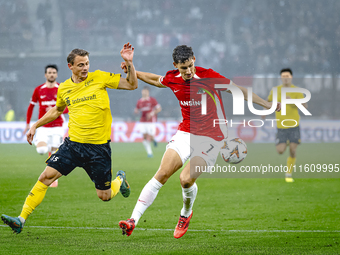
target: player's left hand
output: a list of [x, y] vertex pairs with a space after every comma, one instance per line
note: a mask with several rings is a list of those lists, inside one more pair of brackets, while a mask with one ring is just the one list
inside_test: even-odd
[[132, 61], [133, 59], [134, 51], [134, 47], [132, 47], [132, 46], [129, 42], [125, 44], [124, 45], [121, 51], [120, 52], [120, 53], [122, 57], [125, 61]]

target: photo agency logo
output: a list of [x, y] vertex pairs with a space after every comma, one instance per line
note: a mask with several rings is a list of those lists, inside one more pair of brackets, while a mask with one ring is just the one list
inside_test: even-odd
[[[311, 94], [310, 91], [304, 88], [290, 87], [283, 87], [281, 90], [281, 115], [285, 116], [287, 113], [287, 105], [292, 104], [296, 106], [304, 115], [309, 116], [313, 116], [306, 108], [303, 104], [308, 102], [311, 98]], [[230, 90], [232, 95], [233, 101], [233, 115], [244, 115], [244, 95], [241, 89], [234, 85], [230, 84], [215, 84], [214, 87], [216, 89], [225, 89]], [[278, 100], [277, 96], [278, 94], [276, 86], [273, 89], [273, 98], [272, 105], [270, 109], [266, 109], [260, 110], [254, 108], [253, 101], [253, 96], [252, 87], [247, 88], [247, 101], [249, 111], [253, 114], [259, 116], [266, 116], [271, 114], [276, 111]], [[263, 120], [261, 118], [257, 119], [252, 119], [247, 121], [248, 126], [253, 127], [262, 127], [266, 121], [271, 123], [272, 127], [275, 127], [275, 122], [279, 119], [269, 119]], [[207, 97], [208, 95], [212, 97], [211, 93], [201, 93], [201, 115], [207, 115]], [[232, 119], [229, 120], [225, 119], [213, 119], [213, 127], [220, 124], [227, 124], [227, 122], [232, 128], [233, 124], [241, 124], [246, 125], [246, 121], [245, 119], [241, 122], [233, 123]], [[298, 125], [297, 121], [293, 119], [285, 119], [281, 121], [281, 125], [285, 127], [294, 127]], [[306, 96], [303, 98], [290, 98], [287, 94], [289, 93], [301, 93]], [[287, 121], [289, 123], [294, 123], [291, 125], [287, 125]], [[261, 124], [257, 125], [254, 125], [255, 122]]]

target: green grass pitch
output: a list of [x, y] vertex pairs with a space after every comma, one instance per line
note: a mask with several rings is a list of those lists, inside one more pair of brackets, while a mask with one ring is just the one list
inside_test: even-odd
[[[161, 143], [154, 151], [154, 158], [147, 158], [141, 143], [127, 144], [112, 144], [113, 152], [113, 173], [120, 169], [125, 170], [132, 189], [130, 198], [123, 198], [119, 193], [111, 202], [103, 202], [97, 198], [94, 186], [83, 169], [76, 169], [69, 176], [60, 178], [58, 188], [49, 188], [43, 202], [30, 217], [20, 235], [14, 235], [9, 228], [0, 223], [0, 254], [234, 254], [340, 254], [340, 178], [297, 178], [294, 183], [285, 183], [284, 178], [201, 178], [197, 181], [198, 195], [193, 209], [194, 213], [187, 234], [180, 239], [173, 238], [173, 231], [178, 219], [182, 203], [181, 187], [179, 181], [179, 170], [160, 191], [155, 201], [142, 217], [138, 226], [130, 237], [122, 236], [118, 224], [119, 220], [126, 219], [130, 216], [141, 190], [157, 170], [166, 145]], [[24, 144], [14, 145], [0, 144], [0, 214], [15, 216], [19, 215], [25, 198], [45, 166], [45, 157], [37, 154], [34, 147]], [[339, 144], [321, 144], [302, 144], [298, 149], [297, 164], [325, 163], [330, 164], [339, 164]], [[285, 164], [288, 153], [277, 155], [273, 144], [248, 144], [248, 156], [241, 165], [258, 165], [262, 163]]]

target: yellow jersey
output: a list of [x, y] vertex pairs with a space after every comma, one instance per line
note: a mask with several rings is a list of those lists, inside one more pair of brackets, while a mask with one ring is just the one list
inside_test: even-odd
[[[277, 121], [277, 128], [284, 129], [290, 128], [294, 126], [297, 122], [297, 125], [295, 126], [299, 126], [300, 115], [299, 114], [297, 106], [294, 104], [287, 104], [286, 107], [286, 115], [281, 115], [281, 111], [279, 112], [275, 112]], [[303, 94], [299, 92], [290, 92], [285, 94], [292, 99], [299, 99], [304, 98]], [[278, 102], [281, 102], [281, 90], [283, 86], [284, 85], [280, 85], [276, 87], [277, 89], [277, 98]], [[270, 95], [269, 93], [268, 100], [269, 102], [273, 101], [273, 90], [271, 90]], [[290, 88], [296, 88], [298, 87], [292, 84], [291, 84]], [[281, 125], [283, 120], [288, 120], [283, 123], [285, 126]], [[296, 120], [294, 121], [291, 120]]]
[[67, 106], [69, 111], [69, 124], [68, 122], [70, 140], [79, 143], [103, 144], [110, 140], [112, 119], [109, 98], [106, 88], [117, 89], [120, 79], [120, 74], [115, 74], [97, 70], [94, 72], [89, 72], [87, 78], [83, 81], [79, 83], [74, 83], [71, 78], [60, 84], [58, 89], [56, 105], [58, 107], [63, 107]]

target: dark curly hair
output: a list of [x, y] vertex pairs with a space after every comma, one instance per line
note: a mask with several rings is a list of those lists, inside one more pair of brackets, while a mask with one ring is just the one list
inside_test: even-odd
[[180, 63], [184, 63], [190, 59], [194, 57], [194, 53], [191, 47], [190, 47], [186, 45], [178, 45], [173, 51], [173, 55], [172, 53], [173, 60], [176, 64]]

